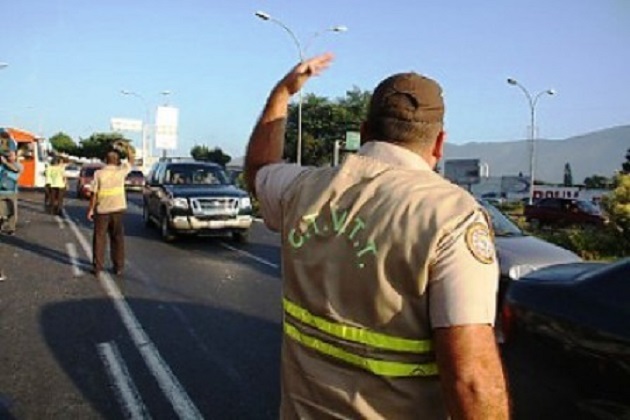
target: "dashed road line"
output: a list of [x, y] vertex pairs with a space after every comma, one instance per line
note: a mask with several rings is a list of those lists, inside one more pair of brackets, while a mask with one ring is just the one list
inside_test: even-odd
[[[165, 361], [164, 361], [159, 352], [144, 330], [113, 280], [108, 273], [102, 272], [98, 278], [100, 283], [106, 293], [112, 300], [117, 311], [133, 342], [162, 391], [172, 405], [178, 416], [182, 419], [203, 419], [203, 417]], [[87, 241], [71, 218], [67, 218], [68, 223], [87, 256], [92, 260], [92, 250]]]
[[221, 246], [222, 246], [227, 249], [231, 250], [254, 260], [258, 262], [276, 269], [280, 268], [279, 267], [279, 265], [275, 263], [269, 261], [255, 255], [246, 251], [240, 249], [227, 244], [228, 243], [220, 242]]
[[115, 343], [111, 342], [98, 344], [97, 349], [113, 388], [116, 396], [125, 418], [133, 420], [140, 419], [152, 419], [130, 375], [126, 365]]
[[76, 247], [74, 243], [66, 243], [66, 248], [72, 265], [73, 273], [74, 276], [77, 277], [81, 276], [83, 273], [79, 265], [78, 258], [78, 253]]
[[64, 223], [63, 218], [56, 214], [55, 219], [57, 222], [60, 229], [65, 229], [65, 227]]

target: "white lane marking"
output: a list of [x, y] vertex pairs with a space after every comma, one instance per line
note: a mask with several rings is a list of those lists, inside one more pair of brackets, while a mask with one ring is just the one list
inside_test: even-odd
[[78, 255], [76, 247], [74, 243], [66, 243], [66, 248], [72, 265], [73, 273], [74, 276], [77, 277], [81, 276], [83, 272], [80, 267], [78, 261]]
[[151, 417], [146, 408], [134, 383], [115, 343], [111, 342], [97, 344], [97, 349], [119, 404], [126, 419], [150, 419]]
[[227, 244], [223, 242], [220, 242], [221, 246], [230, 250], [237, 252], [265, 265], [278, 269], [279, 265], [271, 262], [255, 255], [246, 251], [237, 248]]
[[[162, 391], [169, 400], [178, 416], [183, 419], [203, 419], [202, 415], [187, 394], [142, 327], [109, 274], [104, 272], [98, 278], [101, 285], [113, 302], [116, 309], [131, 338]], [[87, 241], [76, 225], [71, 219], [67, 219], [70, 226], [87, 256], [92, 260], [92, 250]]]
[[63, 220], [63, 218], [56, 214], [55, 219], [57, 222], [60, 229], [64, 229], [65, 227]]

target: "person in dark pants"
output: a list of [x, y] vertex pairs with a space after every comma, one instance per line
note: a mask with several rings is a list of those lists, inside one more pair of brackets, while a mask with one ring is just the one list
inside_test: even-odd
[[[125, 253], [124, 248], [124, 240], [123, 217], [127, 207], [124, 182], [127, 174], [131, 171], [135, 156], [134, 150], [129, 144], [120, 142], [107, 153], [105, 160], [106, 166], [95, 172], [92, 187], [93, 192], [87, 214], [87, 219], [94, 222], [93, 243], [93, 274], [97, 276], [104, 268], [107, 240], [109, 236], [110, 255], [113, 266], [113, 270], [116, 275], [121, 275], [124, 268]], [[125, 149], [129, 162], [121, 163], [121, 149]]]
[[46, 184], [47, 190], [46, 206], [49, 213], [55, 215], [61, 215], [63, 207], [63, 203], [67, 181], [65, 175], [65, 166], [60, 157], [55, 157], [45, 171]]
[[18, 212], [18, 180], [23, 170], [22, 165], [18, 162], [16, 151], [10, 150], [4, 155], [0, 155], [0, 231], [10, 236], [14, 235], [17, 226]]

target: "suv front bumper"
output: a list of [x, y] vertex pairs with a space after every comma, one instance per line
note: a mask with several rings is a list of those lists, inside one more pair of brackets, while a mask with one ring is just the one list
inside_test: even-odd
[[240, 215], [233, 219], [215, 220], [204, 220], [200, 219], [195, 216], [174, 216], [172, 219], [172, 228], [177, 231], [183, 232], [190, 231], [188, 232], [213, 230], [236, 229], [242, 230], [250, 228], [253, 221], [252, 215]]

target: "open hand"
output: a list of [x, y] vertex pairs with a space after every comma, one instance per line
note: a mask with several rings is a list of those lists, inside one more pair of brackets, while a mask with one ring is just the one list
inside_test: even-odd
[[316, 76], [320, 74], [329, 67], [334, 57], [333, 53], [326, 53], [311, 58], [302, 62], [297, 65], [290, 71], [285, 76], [277, 85], [277, 89], [285, 88], [290, 95], [297, 93], [311, 76]]

